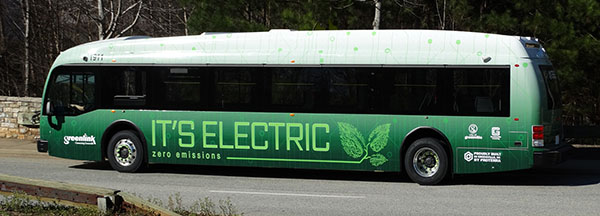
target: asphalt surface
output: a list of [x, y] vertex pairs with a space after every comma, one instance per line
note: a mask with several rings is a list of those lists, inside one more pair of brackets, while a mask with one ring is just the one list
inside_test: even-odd
[[489, 174], [459, 175], [446, 185], [434, 186], [421, 186], [396, 173], [351, 172], [280, 169], [236, 168], [201, 166], [183, 166], [153, 165], [144, 173], [127, 174], [113, 171], [108, 163], [78, 161], [53, 158], [35, 151], [35, 143], [14, 140], [0, 139], [0, 173], [24, 177], [111, 188], [134, 193], [143, 198], [156, 198], [167, 204], [169, 197], [173, 198], [179, 193], [185, 206], [189, 206], [198, 200], [207, 197], [216, 202], [229, 198], [237, 210], [247, 215], [463, 215], [600, 215], [600, 148], [584, 148], [573, 150], [571, 160], [557, 166], [541, 169]]

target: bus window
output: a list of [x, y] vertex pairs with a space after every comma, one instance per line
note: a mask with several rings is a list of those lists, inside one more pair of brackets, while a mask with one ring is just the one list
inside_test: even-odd
[[215, 85], [216, 83], [214, 102], [218, 110], [250, 110], [254, 111], [259, 109], [258, 105], [259, 101], [259, 97], [257, 95], [257, 83], [260, 77], [260, 74], [257, 68], [210, 68], [214, 75]]
[[143, 67], [115, 67], [108, 69], [103, 85], [102, 91], [104, 95], [104, 105], [111, 106], [107, 108], [143, 108], [146, 104], [146, 73]]
[[561, 103], [561, 97], [558, 79], [557, 75], [552, 66], [547, 65], [543, 65], [539, 67], [541, 71], [544, 78], [545, 88], [546, 89], [547, 103], [548, 109], [552, 110], [553, 109], [560, 109]]
[[81, 74], [75, 73], [69, 73], [65, 74], [60, 74], [56, 76], [50, 86], [48, 93], [48, 100], [53, 104], [54, 112], [58, 115], [76, 115], [90, 111], [95, 109], [95, 75], [86, 73]]
[[163, 93], [161, 91], [161, 99], [158, 101], [163, 101], [160, 109], [173, 109], [194, 110], [198, 110], [202, 104], [202, 99], [207, 100], [203, 97], [205, 93], [201, 89], [202, 87], [201, 82], [203, 78], [199, 68], [162, 68], [159, 77], [162, 77], [160, 85], [164, 85]]
[[329, 71], [330, 77], [329, 100], [328, 104], [333, 110], [328, 111], [335, 113], [372, 113], [376, 111], [372, 109], [374, 105], [370, 103], [369, 99], [372, 94], [370, 93], [374, 91], [374, 86], [369, 83], [371, 72], [375, 69], [363, 68], [356, 69], [354, 68], [325, 68]]
[[278, 110], [292, 112], [310, 112], [319, 108], [320, 103], [327, 94], [323, 94], [326, 78], [326, 74], [319, 68], [269, 68], [271, 76], [271, 96], [270, 107], [265, 107], [265, 109], [270, 110], [276, 109]]
[[379, 102], [376, 108], [378, 113], [401, 114], [432, 115], [473, 116], [509, 116], [509, 69], [451, 68], [444, 69], [426, 68], [386, 68], [381, 70], [377, 77], [376, 92], [374, 96]]
[[453, 95], [446, 96], [456, 98], [453, 105], [455, 114], [470, 116], [509, 116], [509, 70], [505, 69], [453, 69], [454, 91]]
[[394, 68], [382, 70], [382, 73], [378, 80], [382, 83], [390, 83], [386, 85], [381, 85], [380, 88], [383, 88], [389, 85], [388, 89], [382, 90], [380, 95], [385, 95], [389, 102], [389, 113], [398, 114], [435, 114], [435, 107], [437, 103], [436, 92], [437, 71], [434, 69], [421, 69], [411, 68], [403, 69]]

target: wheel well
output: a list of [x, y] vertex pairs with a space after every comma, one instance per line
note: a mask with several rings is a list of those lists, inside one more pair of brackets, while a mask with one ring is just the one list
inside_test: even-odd
[[[102, 136], [101, 143], [102, 158], [106, 158], [108, 144], [113, 135], [120, 131], [127, 130], [133, 131], [138, 137], [141, 140], [144, 151], [147, 155], [147, 148], [146, 141], [145, 137], [139, 128], [133, 122], [126, 120], [117, 120], [110, 125], [105, 131]], [[144, 157], [144, 162], [147, 162], [147, 157]]]
[[415, 141], [419, 139], [428, 137], [435, 138], [441, 141], [444, 149], [447, 153], [449, 164], [450, 174], [453, 173], [453, 154], [450, 142], [444, 134], [440, 131], [434, 128], [430, 127], [418, 127], [409, 132], [403, 140], [401, 145], [400, 154], [401, 159], [400, 164], [401, 169], [405, 168], [404, 167], [404, 157], [409, 146]]

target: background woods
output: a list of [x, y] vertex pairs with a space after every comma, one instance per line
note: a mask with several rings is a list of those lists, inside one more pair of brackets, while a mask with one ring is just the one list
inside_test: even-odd
[[564, 120], [567, 124], [596, 125], [600, 122], [600, 70], [598, 59], [600, 55], [600, 5], [597, 0], [533, 0], [529, 1], [511, 0], [308, 0], [81, 0], [0, 0], [0, 95], [15, 96], [41, 96], [46, 75], [53, 61], [60, 52], [76, 45], [92, 41], [132, 35], [146, 35], [154, 37], [173, 36], [214, 32], [261, 31], [278, 28], [304, 30], [341, 29], [437, 29], [486, 32], [537, 37], [545, 47], [560, 75], [563, 94]]

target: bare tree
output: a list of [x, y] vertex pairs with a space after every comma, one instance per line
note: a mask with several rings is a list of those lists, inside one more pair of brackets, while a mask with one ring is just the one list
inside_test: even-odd
[[[102, 40], [115, 37], [119, 37], [134, 27], [138, 21], [143, 4], [143, 0], [138, 0], [128, 6], [124, 9], [123, 5], [122, 0], [108, 0], [109, 4], [108, 9], [104, 7], [103, 0], [97, 0], [97, 16], [93, 19], [97, 26], [98, 30], [98, 36], [99, 40]], [[133, 19], [125, 26], [121, 25], [124, 16], [129, 13], [135, 13]], [[110, 15], [110, 19], [108, 21], [106, 14]]]
[[438, 0], [435, 0], [436, 10], [438, 14], [439, 24], [440, 22], [440, 27], [443, 31], [445, 29], [446, 25], [446, 5], [447, 1], [445, 0], [443, 0], [443, 6], [441, 14], [440, 15], [439, 3], [438, 5]]
[[29, 78], [30, 68], [29, 49], [30, 19], [30, 11], [29, 0], [22, 0], [23, 19], [24, 21], [24, 61], [23, 59], [24, 69], [23, 73], [24, 75], [24, 94], [25, 96], [29, 95]]
[[[5, 52], [6, 48], [5, 44], [5, 40], [3, 28], [3, 16], [0, 16], [0, 59], [2, 59], [2, 54]], [[3, 9], [1, 5], [0, 6], [0, 11], [3, 11]]]
[[187, 21], [190, 17], [195, 8], [193, 4], [184, 4], [180, 1], [176, 0], [164, 0], [160, 1], [147, 1], [140, 15], [140, 19], [135, 27], [135, 33], [140, 34], [154, 36], [164, 36], [185, 35], [189, 35], [189, 29], [187, 25]]
[[382, 3], [380, 2], [383, 0], [373, 0], [375, 4], [375, 11], [374, 20], [372, 25], [374, 30], [378, 30], [379, 29], [381, 16], [380, 17]]

